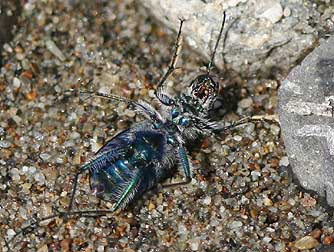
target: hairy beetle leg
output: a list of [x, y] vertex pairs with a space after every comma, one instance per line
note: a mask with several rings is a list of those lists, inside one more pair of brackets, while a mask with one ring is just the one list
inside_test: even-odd
[[183, 185], [187, 184], [191, 182], [191, 171], [189, 161], [187, 156], [186, 151], [184, 147], [180, 146], [179, 148], [178, 146], [178, 154], [181, 165], [185, 174], [185, 181], [178, 182], [169, 184], [163, 184], [162, 186], [163, 188], [167, 188], [177, 186]]

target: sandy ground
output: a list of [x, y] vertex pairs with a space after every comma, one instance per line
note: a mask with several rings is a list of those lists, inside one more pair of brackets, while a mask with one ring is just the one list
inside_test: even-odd
[[[4, 46], [3, 63], [0, 74], [0, 215], [1, 237], [9, 240], [15, 233], [36, 219], [52, 214], [67, 207], [75, 173], [84, 162], [108, 139], [135, 121], [143, 120], [123, 104], [112, 103], [96, 98], [83, 97], [66, 91], [70, 89], [86, 89], [116, 94], [134, 99], [141, 98], [153, 103], [153, 93], [155, 85], [169, 63], [175, 35], [145, 15], [145, 11], [131, 1], [108, 1], [97, 4], [88, 1], [84, 4], [72, 0], [67, 3], [32, 1], [26, 4], [19, 19], [19, 28], [13, 40]], [[334, 241], [331, 217], [315, 195], [301, 191], [292, 181], [283, 144], [280, 139], [280, 128], [276, 122], [266, 121], [249, 124], [215, 138], [206, 139], [189, 152], [193, 166], [193, 180], [189, 185], [163, 190], [157, 187], [127, 209], [99, 218], [82, 217], [66, 220], [55, 218], [17, 237], [9, 245], [13, 251], [236, 251], [300, 251], [313, 251]], [[217, 74], [222, 81], [223, 107], [214, 113], [220, 122], [236, 120], [245, 116], [275, 114], [278, 81], [274, 80], [244, 80], [229, 72]], [[172, 94], [179, 92], [199, 73], [205, 63], [185, 46], [177, 64], [182, 67], [168, 83], [168, 91]], [[111, 203], [98, 201], [90, 192], [88, 173], [80, 178], [74, 209], [106, 209], [111, 207]], [[7, 251], [4, 240], [1, 240], [2, 251]], [[174, 180], [178, 180], [182, 177], [176, 173]]]

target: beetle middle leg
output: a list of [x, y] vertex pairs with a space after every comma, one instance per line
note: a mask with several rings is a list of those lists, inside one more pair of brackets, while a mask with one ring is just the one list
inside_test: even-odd
[[164, 188], [178, 186], [187, 184], [191, 182], [191, 171], [189, 161], [186, 152], [185, 148], [183, 146], [179, 146], [177, 149], [178, 154], [181, 165], [185, 174], [185, 181], [178, 182], [169, 184], [165, 184], [161, 186]]

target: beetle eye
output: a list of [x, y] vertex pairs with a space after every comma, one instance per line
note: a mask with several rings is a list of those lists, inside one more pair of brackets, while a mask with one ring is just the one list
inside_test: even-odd
[[175, 108], [173, 108], [171, 112], [172, 118], [176, 118], [179, 114], [179, 111]]
[[184, 117], [182, 117], [181, 119], [180, 117], [179, 124], [179, 125], [184, 126], [188, 126], [190, 123], [189, 119]]

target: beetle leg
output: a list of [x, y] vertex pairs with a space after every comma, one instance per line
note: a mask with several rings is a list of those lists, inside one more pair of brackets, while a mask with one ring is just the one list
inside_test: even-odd
[[17, 231], [16, 232], [14, 236], [8, 240], [4, 239], [6, 246], [10, 249], [7, 251], [11, 251], [10, 248], [15, 248], [17, 244], [16, 242], [13, 246], [9, 246], [19, 235], [23, 235], [25, 232], [30, 231], [36, 228], [40, 225], [41, 222], [55, 218], [59, 217], [60, 218], [64, 218], [65, 220], [70, 216], [77, 216], [92, 217], [103, 216], [107, 214], [113, 213], [115, 210], [106, 210], [100, 209], [102, 210], [92, 210], [74, 211], [68, 212], [70, 211], [62, 212], [57, 212], [57, 214], [50, 215], [37, 220], [31, 223]]
[[234, 121], [229, 125], [222, 128], [221, 130], [223, 131], [235, 128], [239, 126], [250, 122], [251, 120], [251, 118], [249, 117], [246, 117], [242, 118], [240, 120]]
[[73, 206], [74, 198], [77, 186], [79, 175], [87, 170], [91, 168], [92, 164], [94, 167], [94, 161], [96, 160], [92, 160], [92, 161], [85, 164], [84, 164], [76, 174], [74, 179], [73, 188], [72, 190], [70, 202], [68, 206], [67, 213], [68, 214], [70, 214]]
[[121, 194], [118, 200], [113, 206], [111, 210], [111, 211], [115, 211], [124, 206], [133, 199], [135, 193], [138, 187], [140, 180], [140, 175], [141, 174], [137, 173], [132, 180], [131, 180], [126, 188]]
[[67, 213], [70, 213], [71, 210], [73, 205], [74, 199], [75, 194], [77, 186], [79, 175], [85, 171], [90, 168], [89, 164], [85, 164], [87, 165], [82, 166], [78, 172], [76, 174], [74, 180], [73, 188], [72, 190], [70, 202], [68, 206]]
[[174, 72], [178, 56], [181, 46], [181, 37], [183, 22], [185, 21], [184, 19], [180, 19], [180, 24], [178, 33], [177, 38], [175, 43], [174, 52], [173, 56], [167, 71], [162, 77], [158, 83], [157, 87], [155, 91], [155, 94], [158, 100], [165, 105], [169, 106], [174, 104], [175, 103], [172, 97], [164, 93], [164, 85], [168, 77]]
[[185, 148], [183, 146], [179, 146], [177, 149], [178, 154], [180, 162], [184, 172], [185, 176], [185, 181], [178, 182], [169, 184], [162, 185], [163, 188], [165, 188], [177, 186], [184, 185], [190, 183], [191, 179], [191, 170], [188, 158], [186, 152]]
[[153, 108], [150, 104], [145, 101], [142, 100], [134, 101], [130, 99], [124, 98], [120, 96], [98, 92], [95, 92], [87, 90], [80, 90], [79, 92], [84, 94], [88, 94], [92, 96], [96, 96], [120, 102], [123, 102], [129, 104], [135, 111], [140, 113], [142, 114], [148, 119], [156, 123], [162, 123], [163, 121], [162, 117], [161, 116], [158, 111]]
[[67, 215], [81, 214], [96, 213], [96, 214], [103, 213], [114, 212], [131, 201], [138, 187], [140, 179], [140, 174], [136, 174], [128, 184], [125, 189], [121, 192], [116, 203], [114, 205], [111, 210], [95, 210], [79, 211], [71, 212], [71, 209], [73, 204], [75, 192], [77, 185], [78, 178], [81, 173], [90, 167], [88, 162], [88, 164], [84, 166], [83, 166], [77, 174], [76, 174], [70, 202], [66, 216]]
[[231, 122], [231, 124], [227, 126], [221, 127], [220, 127], [217, 125], [216, 124], [213, 128], [212, 126], [212, 131], [217, 134], [218, 134], [227, 130], [233, 129], [239, 126], [244, 125], [251, 122], [260, 122], [267, 121], [273, 123], [279, 123], [278, 119], [276, 115], [262, 115], [258, 116], [247, 116], [236, 121]]

